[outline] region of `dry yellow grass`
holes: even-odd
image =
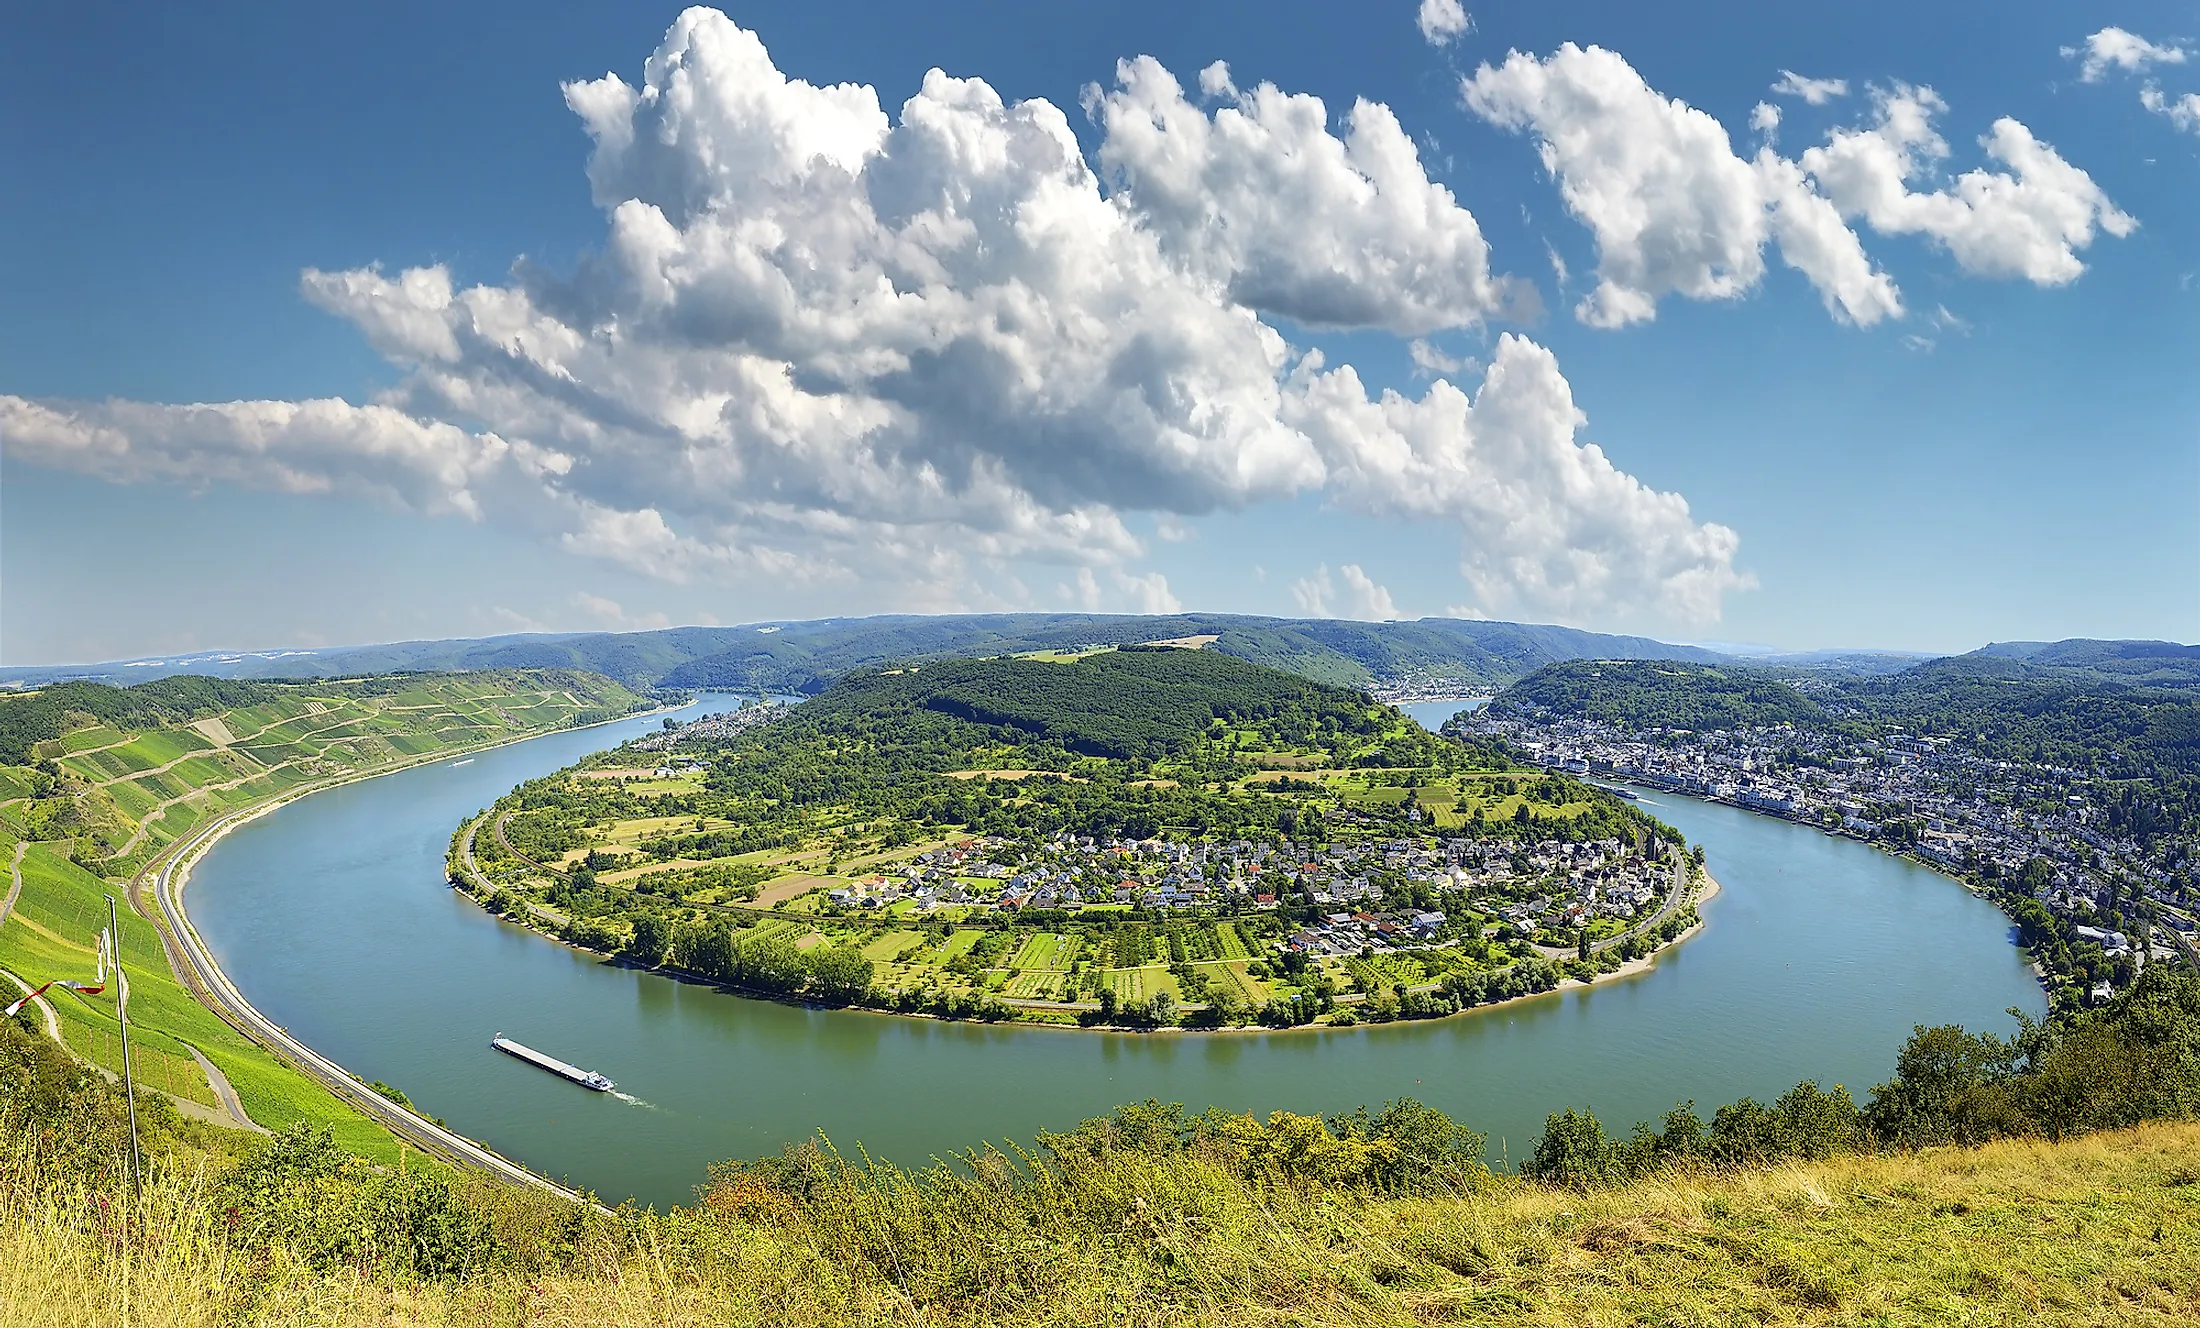
[[[1345,1192],[1252,1187],[1194,1158],[1134,1159],[1077,1187],[1010,1185],[999,1175],[845,1187],[798,1207],[768,1188],[720,1187],[711,1208],[603,1225],[582,1240],[563,1272],[488,1274],[466,1283],[430,1284],[303,1268],[283,1255],[242,1255],[224,1239],[203,1175],[169,1171],[148,1187],[127,1255],[112,1196],[15,1177],[0,1234],[0,1325],[267,1325],[1200,1324],[1223,1325],[1516,1324],[1600,1328],[1628,1325],[1823,1324],[2189,1325],[2200,1321],[2200,1125],[2178,1123],[2054,1144],[2027,1140],[1908,1156],[1850,1158],[1733,1176],[1669,1177],[1586,1196],[1504,1182],[1482,1195],[1377,1200]]]

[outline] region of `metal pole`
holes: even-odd
[[[110,934],[113,939],[114,961],[116,966],[118,1023],[121,1029],[123,1060],[123,1077],[131,1131],[132,1157],[132,1187],[134,1195],[141,1187],[141,1160],[126,1010],[127,982],[123,967],[123,941],[118,922],[116,900],[112,895],[106,895],[110,910]]]

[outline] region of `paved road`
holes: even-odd
[[[581,1194],[530,1171],[477,1142],[454,1133],[382,1097],[337,1064],[302,1044],[255,1009],[235,988],[192,927],[182,905],[178,869],[218,832],[256,809],[243,810],[218,819],[164,854],[152,883],[158,924],[173,969],[198,999],[248,1038],[281,1055],[337,1096],[425,1152],[461,1165],[476,1167],[512,1183],[533,1187],[575,1202],[585,1201]],[[147,878],[143,873],[132,885],[133,905],[145,913],[139,890]]]
[[[475,839],[482,817],[467,823],[461,842],[461,855],[464,867],[475,883],[478,891],[477,900],[485,902],[490,893],[496,889],[479,867],[474,851]],[[514,895],[532,915],[545,921],[554,927],[563,928],[569,920],[567,915],[523,896]],[[500,843],[516,857],[533,865],[540,866],[511,848],[502,831],[503,817],[499,817],[494,828]]]

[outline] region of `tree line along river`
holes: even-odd
[[[270,1019],[358,1075],[400,1086],[422,1109],[547,1175],[656,1206],[689,1200],[709,1161],[768,1153],[821,1129],[842,1149],[911,1164],[985,1141],[1022,1140],[1145,1097],[1239,1110],[1337,1111],[1415,1096],[1490,1134],[1494,1160],[1521,1158],[1550,1110],[1585,1104],[1618,1130],[1691,1098],[1705,1109],[1746,1093],[1766,1098],[1809,1076],[1862,1094],[1883,1077],[1912,1025],[1955,1022],[2007,1032],[2010,1005],[2038,1014],[2046,1007],[1999,911],[1945,877],[1847,840],[1713,803],[1646,793],[1642,804],[1703,846],[1723,892],[1706,906],[1707,927],[1640,976],[1440,1020],[1329,1031],[1145,1034],[975,1025],[773,1004],[610,964],[498,921],[446,885],[442,858],[454,826],[519,783],[659,726],[655,716],[541,738],[320,792],[241,826],[193,869],[186,902],[196,926],[239,989]],[[487,1044],[500,1031],[618,1081],[618,1095],[592,1093],[496,1053]],[[680,717],[731,708],[739,699],[711,695]],[[1407,707],[1433,728],[1445,706]]]

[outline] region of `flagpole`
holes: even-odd
[[[131,1131],[133,1195],[141,1188],[141,1164],[137,1117],[135,1106],[126,1006],[127,1000],[127,985],[122,956],[122,937],[118,925],[116,899],[109,894],[106,899],[110,906],[110,934],[117,981],[117,1015],[122,1037],[123,1077]]]

